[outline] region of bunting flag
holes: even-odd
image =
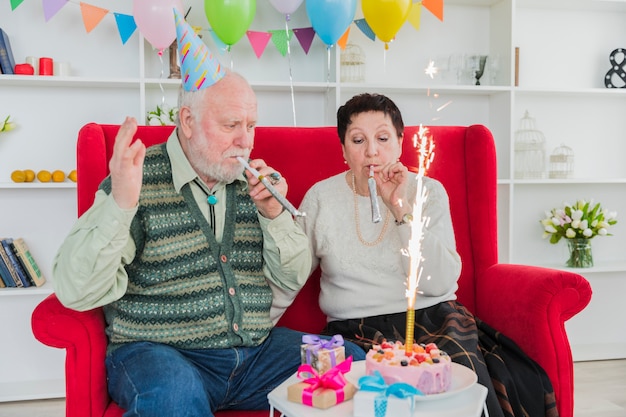
[[[375,41],[376,37],[375,34],[369,25],[364,18],[362,19],[358,19],[354,21],[354,22],[364,35],[373,41]]]
[[[306,28],[301,28],[293,29],[293,32],[298,40],[306,55],[308,55],[309,50],[311,46],[315,36],[315,31],[311,26]]]
[[[43,10],[46,23],[66,4],[67,4],[68,0],[43,0]]]
[[[246,33],[249,41],[258,59],[261,57],[272,35],[271,33],[265,32],[251,31],[247,31]]]
[[[13,11],[24,1],[22,0],[11,0],[10,2],[12,10]]]
[[[286,55],[288,47],[288,43],[291,39],[293,32],[290,30],[287,31],[283,29],[277,30],[271,30],[267,31],[271,34],[271,39],[276,48],[281,54],[284,58]]]
[[[288,44],[294,34],[300,45],[307,56],[316,34],[312,26],[306,28],[270,30],[262,32],[256,31],[247,31],[247,36],[257,58],[261,57],[271,39],[278,51],[285,57],[288,48]],[[443,12],[444,0],[414,0],[407,19],[416,30],[420,30],[420,22],[423,6],[435,16],[443,22]],[[111,11],[80,1],[80,5],[83,23],[87,32],[91,32],[103,19]],[[119,13],[113,13],[122,43],[124,45],[137,29],[136,23],[133,16]],[[53,17],[69,2],[76,4],[74,0],[42,0],[43,10],[46,23]],[[363,34],[372,41],[376,41],[376,35],[364,18],[352,20]],[[211,35],[220,55],[230,50],[230,46],[226,45],[211,28],[206,29]],[[343,50],[346,46],[349,38],[350,26],[336,44]],[[12,11],[16,10],[25,0],[10,0]]]
[[[349,35],[350,31],[350,27],[348,27],[346,31],[337,42],[337,45],[343,50],[345,50]]]
[[[408,15],[407,19],[411,25],[416,29],[414,30],[419,30],[420,28],[421,16],[422,4],[421,2],[419,3],[413,3]]]
[[[122,44],[125,44],[130,37],[135,31],[137,27],[133,16],[119,13],[114,13],[119,34],[121,38]]]
[[[82,2],[80,2],[81,13],[83,18],[83,22],[87,33],[91,32],[101,21],[109,12],[109,10],[98,7]]]
[[[441,21],[443,21],[443,0],[422,0],[421,3],[422,5]]]

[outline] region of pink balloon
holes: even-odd
[[[287,15],[291,14],[296,11],[303,1],[304,0],[269,0],[272,5],[280,12]]]
[[[181,0],[133,0],[133,13],[135,22],[142,35],[151,43],[154,48],[159,50],[160,53],[171,45],[176,38],[176,34],[175,21],[173,9],[177,8],[180,14],[184,16],[184,12]]]

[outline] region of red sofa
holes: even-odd
[[[431,127],[436,156],[428,174],[441,181],[449,194],[457,245],[463,264],[458,293],[459,300],[478,316],[513,339],[546,370],[553,384],[561,417],[573,417],[573,362],[564,323],[588,304],[591,298],[591,287],[583,277],[574,273],[524,265],[498,264],[496,210],[496,165],[494,141],[490,131],[482,125],[466,127]],[[101,308],[83,313],[65,309],[53,293],[38,305],[32,314],[32,329],[36,338],[46,345],[66,349],[66,408],[68,417],[107,416],[121,416],[123,412],[108,396],[104,361],[106,344],[105,325]],[[263,158],[283,174],[289,181],[288,199],[297,207],[308,188],[315,182],[346,169],[335,127],[257,127],[253,156]],[[80,130],[77,143],[78,197],[78,215],[92,205],[95,189],[108,172],[108,162],[118,125],[101,125],[90,123]],[[319,276],[316,271],[278,324],[313,333],[319,332],[326,321],[318,306]],[[163,142],[171,132],[171,127],[142,127],[136,133],[147,145]],[[412,139],[417,127],[407,127],[405,134],[403,163],[416,167],[417,156],[412,147]],[[267,411],[220,411],[216,416],[267,416]]]

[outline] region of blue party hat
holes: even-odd
[[[225,76],[225,72],[218,60],[198,36],[190,25],[185,21],[176,8],[174,10],[178,48],[181,63],[181,75],[183,86],[186,91],[198,91],[214,84]]]

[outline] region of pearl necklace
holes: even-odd
[[[375,241],[370,242],[365,240],[362,235],[360,228],[360,219],[358,205],[358,195],[356,189],[356,185],[354,172],[351,172],[352,186],[354,201],[355,220],[356,224],[356,230],[358,238],[361,243],[366,246],[371,247],[378,245],[382,240],[387,229],[390,217],[390,211],[386,210],[385,220],[381,231],[378,237]]]

